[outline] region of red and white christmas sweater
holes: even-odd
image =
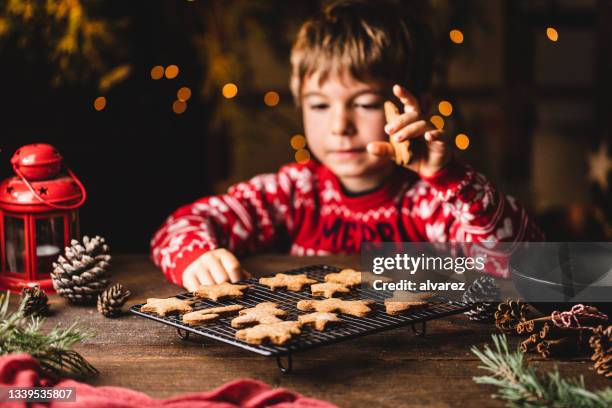
[[[186,267],[204,253],[215,248],[226,248],[238,256],[251,254],[289,244],[291,254],[299,256],[359,253],[363,242],[461,242],[466,256],[476,255],[473,250],[489,251],[487,271],[499,277],[509,277],[502,257],[495,257],[495,245],[499,242],[539,241],[543,239],[542,234],[515,199],[496,190],[484,176],[461,164],[453,163],[429,178],[420,178],[411,171],[398,167],[384,184],[372,192],[355,196],[345,194],[339,180],[328,168],[316,161],[306,163],[284,165],[276,174],[263,174],[229,187],[227,194],[205,197],[176,210],[161,227],[151,240],[152,258],[171,282],[182,285],[182,273]]]

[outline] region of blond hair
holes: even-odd
[[[306,21],[301,27],[294,42],[291,53],[292,71],[290,81],[290,87],[296,104],[300,106],[303,81],[307,76],[317,73],[321,83],[331,74],[347,72],[359,80],[382,80],[401,84],[418,96],[430,89],[433,66],[433,55],[431,33],[428,27],[398,7],[388,2],[355,0],[341,0],[333,3],[324,9],[320,15]]]

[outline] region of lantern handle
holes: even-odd
[[[49,201],[47,201],[36,192],[29,182],[23,175],[16,165],[14,163],[13,169],[26,185],[32,194],[40,201],[44,204],[52,208],[60,210],[70,210],[78,208],[83,205],[86,200],[87,195],[86,190],[84,186],[74,173],[68,168],[65,169],[69,175],[77,185],[81,192],[81,198],[78,203],[74,204],[68,205],[55,204]]]

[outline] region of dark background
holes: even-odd
[[[99,94],[95,80],[50,87],[52,66],[43,56],[40,48],[34,46],[24,50],[8,42],[0,55],[0,88],[3,94],[2,115],[3,129],[0,138],[0,174],[3,178],[12,173],[8,160],[20,145],[36,142],[45,142],[56,146],[64,157],[66,163],[80,178],[88,190],[88,200],[81,210],[81,232],[105,236],[115,250],[145,252],[153,232],[176,206],[211,192],[210,174],[206,171],[207,138],[205,125],[208,118],[207,106],[194,97],[188,109],[179,119],[170,108],[179,81],[197,89],[201,73],[199,67],[192,63],[196,56],[183,23],[188,20],[185,9],[171,2],[128,1],[115,8],[107,7],[100,11],[102,15],[127,18],[130,23],[122,38],[128,40],[119,44],[129,56],[134,74],[105,93],[108,103],[100,113],[93,109],[93,98]],[[180,76],[174,81],[152,81],[148,74],[152,65],[173,63],[181,66]]]
[[[11,176],[9,159],[19,146],[37,141],[55,145],[88,189],[88,200],[81,212],[81,232],[104,236],[117,252],[147,252],[149,239],[163,220],[176,208],[201,196],[222,191],[229,184],[259,172],[276,170],[280,163],[293,161],[293,152],[287,143],[292,133],[300,132],[299,114],[293,109],[287,85],[289,43],[299,23],[320,6],[317,1],[160,1],[80,2],[91,18],[109,22],[120,22],[116,38],[101,54],[110,67],[129,63],[131,73],[108,90],[100,91],[97,67],[78,62],[72,67],[77,77],[54,83],[53,77],[62,71],[49,55],[45,28],[62,24],[41,18],[30,20],[11,17],[2,1],[3,16],[13,18],[13,30],[0,36],[0,77],[2,124],[0,140],[0,178]],[[610,240],[611,192],[587,179],[588,167],[583,163],[571,170],[575,184],[553,181],[547,191],[583,192],[570,199],[547,198],[547,192],[533,193],[532,186],[540,168],[551,168],[567,159],[551,154],[533,158],[539,128],[547,124],[539,108],[548,104],[568,103],[549,131],[559,131],[559,142],[568,146],[568,160],[574,155],[586,156],[604,142],[610,144],[609,101],[611,87],[611,7],[609,1],[451,1],[433,9],[427,0],[404,2],[436,22],[440,40],[434,95],[453,101],[457,117],[455,125],[471,135],[471,149],[458,155],[489,176],[503,190],[519,197],[540,223],[550,240]],[[565,63],[579,58],[575,48],[562,49],[566,33],[583,30],[593,37],[589,78],[583,81],[577,73],[560,71],[564,84],[538,83],[536,62],[542,50],[536,46],[547,24],[556,26],[561,40],[554,44],[559,60],[550,63],[562,71]],[[499,74],[492,83],[464,85],[453,82],[453,78],[469,75],[473,65],[453,65],[459,51],[469,53],[467,59],[497,51],[487,62],[499,68]],[[186,112],[177,116],[171,108],[178,87],[186,85],[194,91]],[[180,73],[177,79],[153,81],[149,73],[154,65],[178,64]],[[241,110],[232,111],[219,92],[224,82],[239,82],[240,91],[235,103]],[[276,110],[262,111],[261,96],[268,88],[278,90],[282,102]],[[560,121],[577,107],[588,107],[589,115],[569,127]],[[467,36],[462,49],[448,42],[448,28],[461,27]],[[243,131],[252,125],[253,133],[264,135],[281,129],[282,149],[274,139],[258,139]],[[481,47],[478,38],[485,40],[493,32],[500,38],[498,51]],[[93,100],[102,94],[108,99],[107,107],[98,113],[93,107]],[[211,68],[219,58],[228,58],[227,70],[220,74]],[[260,54],[259,49],[272,48],[270,59]],[[243,153],[250,148],[259,153],[249,156]],[[568,139],[581,141],[575,149]],[[20,40],[23,36],[31,39],[25,46]],[[495,105],[493,113],[481,110]],[[265,116],[268,124],[256,122]]]

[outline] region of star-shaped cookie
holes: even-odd
[[[305,285],[316,283],[317,281],[313,279],[308,278],[306,274],[293,275],[278,273],[273,277],[265,277],[259,279],[259,283],[263,285],[271,288],[271,290],[275,290],[278,288],[286,288],[291,291],[301,291]]]
[[[140,310],[143,312],[150,312],[158,314],[160,316],[165,316],[173,312],[185,313],[193,310],[191,306],[196,301],[186,300],[182,300],[174,297],[161,299],[159,298],[148,298],[146,304],[142,305]]]
[[[322,312],[315,312],[299,316],[298,321],[303,325],[308,325],[313,326],[316,330],[320,331],[324,331],[327,325],[339,324],[343,321],[334,313]]]
[[[435,293],[427,292],[415,292],[402,291],[398,292],[394,292],[393,297],[385,300],[384,302],[387,313],[391,315],[397,315],[407,311],[423,309],[428,307],[429,303],[425,300],[436,295]]]
[[[244,308],[242,305],[229,305],[229,306],[209,308],[191,312],[183,315],[182,318],[183,322],[189,325],[197,325],[216,320],[222,315],[231,313],[236,312]]]
[[[395,301],[385,300],[384,305],[385,303],[386,312],[390,315],[397,315],[403,312],[407,311],[423,309],[428,307],[429,303],[425,301]]]
[[[339,283],[327,282],[325,283],[319,283],[311,285],[311,291],[313,296],[323,296],[327,298],[332,298],[337,293],[343,294],[344,293],[349,293],[350,289],[343,284]]]
[[[234,298],[243,297],[243,291],[249,287],[248,285],[234,284],[224,282],[220,284],[208,285],[204,285],[200,286],[197,290],[193,292],[194,296],[208,299],[213,301],[217,301],[218,299],[227,297]]]
[[[278,308],[276,303],[270,302],[264,302],[256,305],[256,307],[244,309],[239,312],[240,316],[234,318],[231,322],[231,326],[235,328],[240,328],[251,325],[258,324],[270,324],[282,321],[276,316],[285,316],[287,312]]]
[[[235,335],[237,339],[244,341],[250,344],[261,344],[265,341],[268,340],[276,345],[282,345],[288,342],[293,336],[301,333],[300,327],[300,323],[296,321],[282,321],[271,324],[262,324],[246,329],[238,330]]]
[[[330,273],[325,276],[325,281],[333,283],[339,283],[349,287],[357,286],[361,284],[361,272],[356,271],[353,269],[344,269],[338,273]]]
[[[333,298],[334,299],[316,300],[302,300],[297,303],[297,309],[304,311],[310,311],[314,310],[320,312],[336,312],[348,314],[359,317],[366,317],[372,310],[368,305],[375,303],[371,300],[354,300],[350,301]]]

